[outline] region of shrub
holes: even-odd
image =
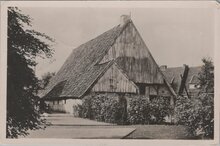
[[[93,118],[91,110],[91,97],[87,97],[83,98],[83,100],[82,105],[76,105],[78,106],[74,108],[79,110],[78,111],[79,117],[93,119]]]
[[[197,131],[198,129],[202,129],[203,133],[204,132],[203,136],[207,138],[213,138],[214,134],[214,98],[212,95],[206,94],[202,94],[200,95],[194,99],[191,100],[185,97],[178,97],[178,99],[176,103],[175,113],[176,119],[178,124],[182,124],[187,126],[189,127],[189,131],[195,136],[198,136]]]
[[[126,105],[126,99],[122,98],[124,97],[116,97],[118,98],[112,97],[105,97],[105,101],[103,102],[102,109],[100,114],[103,115],[104,115],[104,117],[103,121],[110,123],[122,124],[126,124],[127,113],[126,110],[127,106]],[[124,101],[125,99],[125,102]]]
[[[173,110],[174,110],[170,104],[169,100],[166,99],[166,97],[158,97],[154,99],[150,102],[150,109],[149,109],[151,117],[153,117],[153,119],[151,119],[151,123],[156,124],[163,124],[165,121],[165,117],[173,114]]]
[[[136,98],[132,98],[129,103],[128,114],[128,119],[127,117],[129,124],[149,124],[151,116],[149,110],[150,112],[150,104],[148,100],[149,99],[138,97],[134,97]]]
[[[165,117],[168,116],[173,113],[173,109],[170,105],[169,101],[164,97],[158,97],[154,99],[151,101],[147,100],[149,99],[145,97],[136,97],[131,99],[128,110],[128,122],[131,124],[163,124],[165,120]]]
[[[79,117],[86,118],[99,121],[110,123],[123,124],[151,124],[149,123],[157,124],[161,124],[164,122],[164,118],[172,113],[172,109],[170,106],[169,102],[162,97],[159,97],[151,102],[150,103],[149,98],[145,97],[138,96],[134,96],[129,100],[129,104],[127,107],[127,101],[125,97],[124,96],[120,96],[116,94],[95,94],[84,97],[82,105],[80,105],[76,108],[74,108],[80,110],[78,111]]]
[[[82,105],[79,105],[77,109],[78,109],[79,117],[92,119],[95,120],[109,123],[124,124],[126,123],[126,105],[123,101],[123,97],[120,97],[115,94],[114,95],[108,94],[93,94],[95,95],[90,95],[84,98],[83,101]]]

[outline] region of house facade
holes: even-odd
[[[111,94],[130,95],[129,97],[132,98],[132,95],[141,95],[150,98],[155,98],[159,96],[162,96],[168,99],[173,106],[176,95],[176,93],[170,83],[164,75],[160,68],[155,61],[149,50],[129,16],[123,14],[120,24],[87,42],[74,49],[63,65],[54,77],[53,77],[48,85],[40,95],[45,102],[49,105],[49,107],[56,111],[71,113],[74,113],[73,105],[81,104],[81,99],[86,95],[94,93],[98,94],[105,93]]]

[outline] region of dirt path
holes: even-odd
[[[135,130],[135,128],[129,127],[119,127],[109,123],[99,122],[91,120],[81,118],[77,118],[71,115],[65,114],[50,114],[52,115],[48,115],[48,117],[44,117],[50,124],[50,126],[47,126],[44,130],[40,129],[42,130],[29,131],[30,134],[26,137],[24,138],[68,138],[75,139],[79,138],[84,139],[90,139],[101,138],[108,139],[110,138],[119,139],[123,138]]]
[[[52,124],[52,125],[59,126],[74,126],[72,125],[77,126],[78,124],[78,126],[82,125],[80,126],[87,125],[85,126],[92,125],[90,126],[97,125],[114,125],[110,123],[108,123],[100,122],[92,120],[80,118],[74,117],[73,115],[67,114],[52,114],[48,115],[48,117],[45,117],[47,121],[48,122]]]
[[[62,114],[52,114],[45,118],[52,124],[49,126],[47,126],[45,130],[41,130],[29,131],[31,134],[24,138],[57,138],[86,139],[122,139],[122,138],[129,139],[190,139],[187,130],[184,126],[168,125],[127,125],[121,126],[123,125],[117,125],[85,119],[73,117],[72,115]]]

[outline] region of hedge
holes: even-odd
[[[119,97],[118,95],[104,94],[101,94],[97,95],[92,95],[86,96],[83,100],[82,105],[79,105],[77,109],[78,109],[79,117],[86,118],[99,121],[110,123],[122,124],[126,124],[126,114],[127,116],[126,109],[126,104],[123,104],[124,100],[123,97]]]
[[[214,138],[214,96],[215,95],[203,93],[205,94],[201,94],[197,97],[192,98],[194,99],[188,99],[187,97],[183,97],[179,96],[177,99],[175,110],[175,114],[177,122],[177,124],[186,125],[191,133],[192,134],[196,136],[202,136],[202,135],[206,138]],[[198,131],[201,131],[205,133],[203,134],[198,134]]]
[[[172,109],[169,103],[163,97],[159,97],[151,101],[150,102],[148,97],[133,96],[129,97],[128,97],[115,94],[95,94],[84,97],[82,104],[83,105],[77,105],[79,106],[75,109],[78,109],[78,116],[84,118],[110,123],[121,124],[163,124],[164,122],[164,118],[171,113],[172,113]]]
[[[135,97],[130,100],[128,110],[128,120],[129,124],[164,124],[165,122],[165,117],[171,115],[169,114],[173,114],[173,109],[170,104],[168,99],[167,101],[165,97],[158,97],[150,101],[148,97]]]
[[[129,103],[128,112],[128,116],[127,121],[128,119],[129,124],[149,124],[151,118],[150,111],[150,103],[147,98],[135,97],[137,98],[132,98]]]

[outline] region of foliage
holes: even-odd
[[[194,136],[198,136],[196,133],[197,129],[201,127],[205,133],[204,132],[204,136],[209,138],[213,138],[214,130],[214,103],[213,96],[208,94],[207,94],[203,93],[205,94],[200,94],[199,96],[192,100],[184,97],[179,97],[179,98],[176,103],[176,110],[175,108],[176,114],[175,113],[178,124],[179,124],[188,126],[190,131]]]
[[[73,108],[75,109],[78,110],[79,117],[84,118],[93,119],[92,112],[90,111],[92,111],[91,107],[92,97],[88,96],[86,97],[84,97],[82,103],[82,105],[76,105],[78,106]]]
[[[150,104],[148,99],[147,98],[135,97],[137,98],[132,98],[129,103],[128,114],[128,122],[131,124],[149,124],[151,117],[149,110],[150,112]]]
[[[148,98],[145,97],[135,96],[129,99],[124,96],[120,96],[116,94],[113,95],[109,94],[93,94],[95,95],[90,95],[84,98],[82,104],[83,105],[78,105],[77,110],[78,108],[79,117],[92,119],[94,120],[106,122],[110,123],[123,124],[149,124],[151,123],[156,124],[160,124],[164,123],[164,118],[170,114],[172,109],[168,103],[164,98],[160,97],[158,97],[157,101],[156,99],[151,102],[150,102]],[[129,103],[127,107],[127,104],[127,100],[129,100]]]
[[[173,110],[174,110],[172,106],[170,104],[170,99],[169,101],[167,97],[158,97],[154,99],[150,102],[150,113],[153,118],[154,116],[154,119],[150,121],[152,122],[150,123],[159,124],[163,124],[165,121],[165,117],[173,114]]]
[[[41,88],[44,89],[48,84],[50,80],[54,75],[55,77],[55,72],[46,72],[48,73],[43,74],[39,84],[40,84]]]
[[[20,135],[24,136],[28,134],[27,130],[31,129],[37,129],[41,128],[40,123],[44,122],[39,116],[39,112],[36,106],[38,102],[37,92],[39,87],[37,78],[34,73],[34,69],[36,65],[35,59],[37,56],[44,57],[44,56],[49,57],[53,54],[49,44],[41,40],[43,39],[52,41],[52,39],[44,34],[38,32],[33,30],[29,30],[25,28],[31,27],[31,18],[21,13],[21,12],[18,8],[10,7],[8,10],[8,58],[7,79],[8,83],[7,84],[7,138],[16,138]]]
[[[193,134],[195,136],[199,136],[198,132],[196,132],[200,129],[204,134],[199,135],[207,138],[213,138],[214,134],[214,93],[213,95],[214,89],[214,70],[213,63],[209,60],[204,59],[202,60],[204,64],[202,68],[202,70],[199,74],[200,86],[200,94],[196,97],[192,99],[188,99],[187,97],[181,97],[181,96],[177,98],[175,112],[176,119],[178,124],[182,124],[188,126],[192,135]]]
[[[200,73],[199,74],[199,79],[201,90],[200,92],[211,93],[215,92],[214,91],[214,66],[212,60],[209,58],[203,58],[202,61],[204,65],[203,64],[202,69]]]
[[[165,97],[158,97],[156,98],[151,101],[148,100],[148,98],[138,97],[133,97],[129,103],[128,114],[128,120],[130,124],[163,124],[165,121],[165,117],[171,114],[173,110],[168,101]]]
[[[119,99],[121,98],[117,96],[113,96],[106,94],[97,94],[95,95],[90,95],[84,98],[83,101],[82,105],[78,105],[78,108],[75,108],[79,110],[79,117],[92,119],[94,120],[101,121],[109,123],[125,124],[126,118],[125,106],[127,105],[123,104],[123,99]]]

